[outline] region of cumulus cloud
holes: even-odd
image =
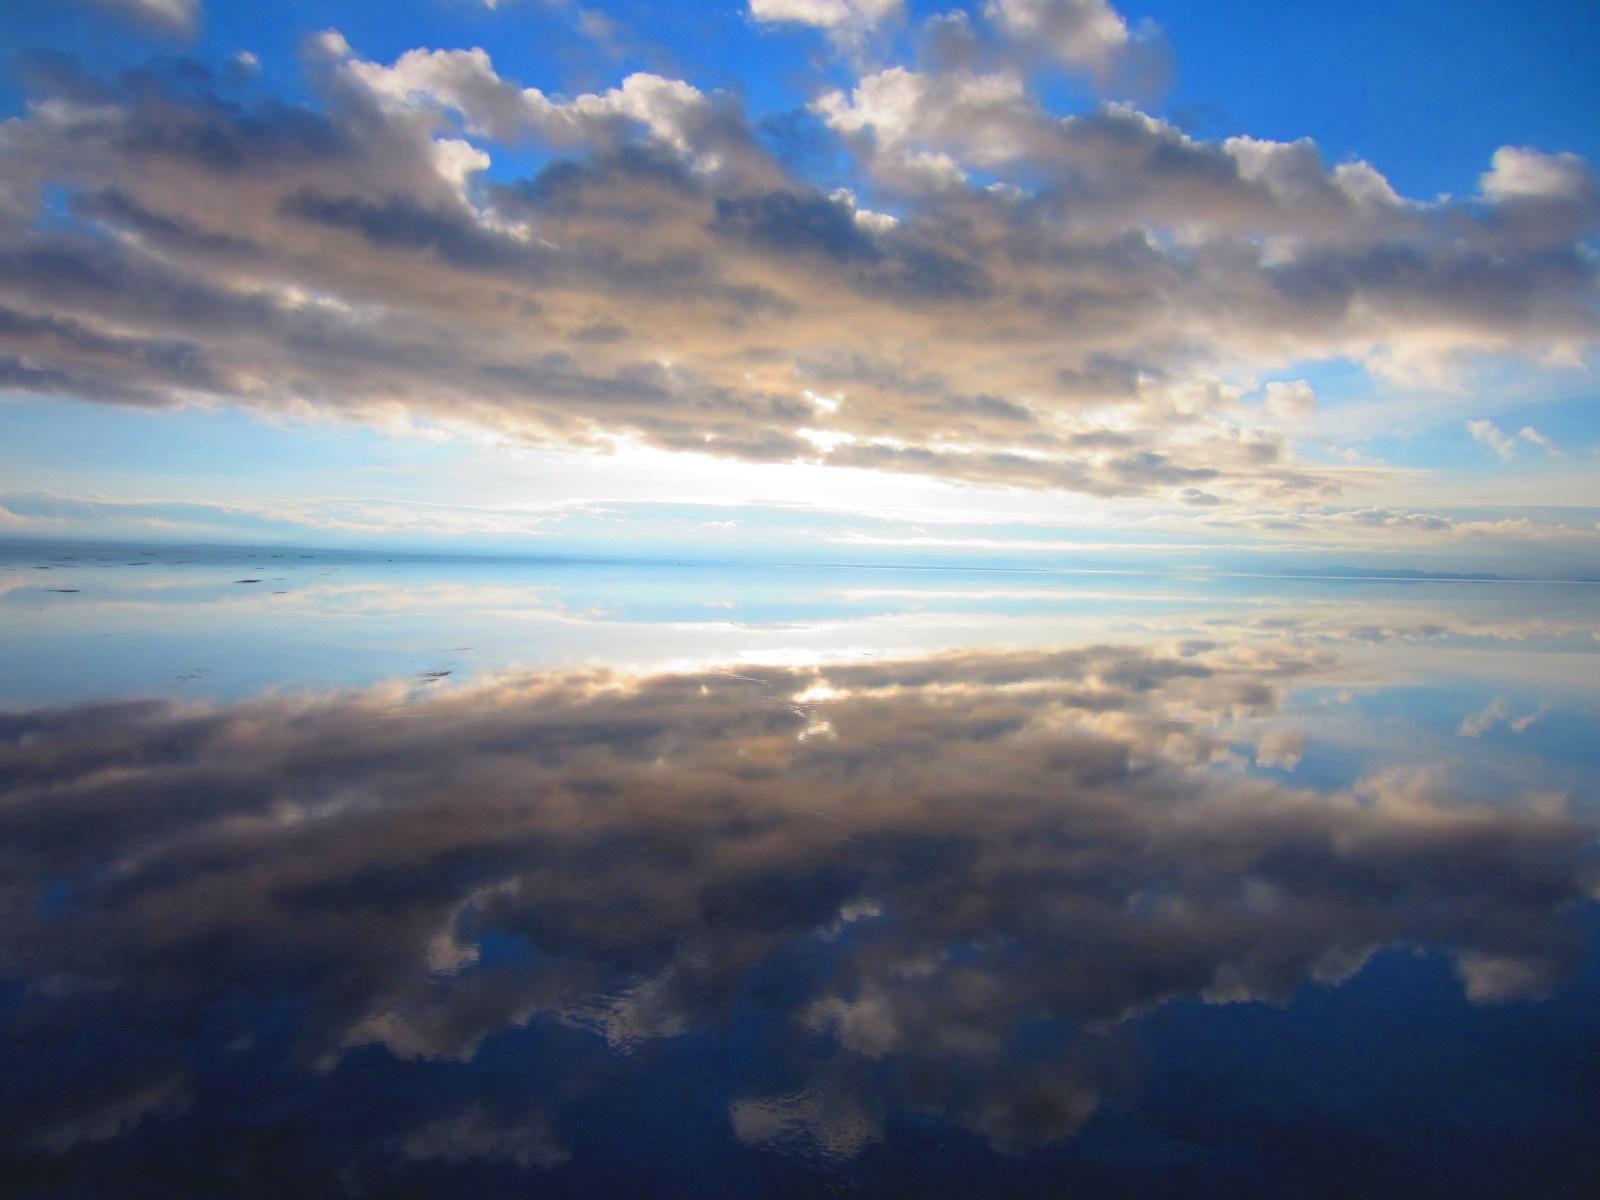
[[[1122,102],[1064,115],[1051,110],[1018,66],[979,60],[875,67],[810,106],[849,164],[825,188],[798,177],[738,97],[650,71],[569,96],[506,78],[482,48],[417,48],[381,63],[326,30],[303,49],[312,102],[239,101],[186,74],[103,80],[61,56],[29,59],[30,108],[0,134],[0,385],[15,391],[144,406],[230,402],[270,411],[332,415],[394,428],[473,428],[526,445],[591,452],[629,445],[763,462],[814,462],[976,483],[1214,504],[1327,502],[1357,477],[1346,467],[1303,464],[1275,425],[1305,416],[1313,401],[1293,383],[1269,384],[1265,405],[1247,404],[1239,381],[1301,361],[1347,356],[1382,370],[1487,352],[1565,362],[1595,343],[1595,269],[1581,243],[1599,212],[1585,164],[1528,150],[1502,151],[1472,202],[1411,203],[1367,163],[1326,164],[1311,141],[1201,140]],[[1109,47],[1125,24],[1102,4],[994,3],[991,23]],[[771,20],[891,12],[842,3],[760,6]],[[535,148],[548,163],[524,179],[492,171],[500,147]]]
[[[1280,768],[1292,772],[1304,756],[1304,737],[1302,731],[1282,728],[1274,728],[1266,732],[1256,743],[1255,758],[1259,766]]]
[[[1302,420],[1312,415],[1315,410],[1315,393],[1311,386],[1304,380],[1269,382],[1264,389],[1266,407],[1274,415],[1285,419]]]
[[[831,30],[847,27],[869,28],[902,12],[902,0],[749,0],[748,9],[750,16],[759,22],[800,24]]]
[[[1480,178],[1483,194],[1492,201],[1507,202],[1538,200],[1590,204],[1595,201],[1595,179],[1592,171],[1580,157],[1572,153],[1546,154],[1532,148],[1505,146],[1494,152],[1491,169]]]
[[[750,18],[765,28],[792,26],[810,27],[824,32],[836,51],[853,59],[860,59],[867,48],[876,42],[882,29],[904,20],[904,0],[749,0],[747,11]]]
[[[1130,33],[1125,19],[1105,0],[986,0],[983,13],[1007,37],[1045,51],[1069,66],[1104,76],[1129,43]]]
[[[1290,646],[1195,644],[1173,651],[1111,646],[642,676],[590,669],[505,676],[397,709],[405,683],[340,694],[270,696],[225,706],[145,700],[0,714],[0,812],[13,904],[0,951],[43,1042],[90,1038],[114,1009],[119,1038],[63,1073],[30,1073],[2,1134],[38,1145],[112,1136],[146,1118],[176,1119],[187,1089],[157,1072],[176,1047],[171,1031],[293,994],[274,1026],[301,1067],[327,1075],[363,1046],[403,1059],[470,1064],[488,1037],[534,1025],[591,1034],[582,1062],[717,1029],[762,974],[792,981],[769,1002],[804,1050],[727,1085],[733,1133],[749,1145],[800,1141],[845,1158],[876,1140],[891,1109],[908,1108],[974,1131],[1000,1150],[1024,1150],[1069,1136],[1122,1086],[1126,1061],[1105,1032],[1178,996],[1223,1003],[1284,999],[1307,980],[1342,981],[1378,948],[1403,943],[1451,955],[1472,999],[1492,1003],[1548,991],[1585,952],[1573,906],[1594,892],[1594,829],[1548,805],[1463,805],[1432,774],[1379,777],[1350,792],[1298,789],[1229,769],[1240,738],[1255,738],[1258,761],[1292,768],[1300,744],[1277,726],[1288,689],[1329,670],[1322,653]],[[553,1167],[568,1154],[536,1093],[513,1109],[450,1106],[456,1091],[398,1092],[374,1134],[415,1160]],[[77,1101],[120,1073],[127,1098],[92,1106]],[[1021,1031],[1060,1028],[1048,1048]]]

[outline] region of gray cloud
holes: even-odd
[[[554,1167],[571,1157],[555,1138],[547,1118],[537,1113],[524,1115],[514,1120],[500,1120],[478,1105],[461,1114],[429,1123],[411,1132],[405,1139],[402,1152],[408,1157],[420,1161],[439,1159],[455,1162],[470,1160],[512,1163],[525,1169]]]

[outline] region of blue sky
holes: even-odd
[[[1325,12],[1288,4],[994,0],[960,6],[873,0],[735,0],[713,5],[454,0],[257,5],[210,0],[19,0],[0,11],[0,161],[0,536],[264,541],[467,550],[670,552],[1039,560],[1138,553],[1176,563],[1366,561],[1560,575],[1600,575],[1594,372],[1600,11],[1585,3],[1350,3]]]

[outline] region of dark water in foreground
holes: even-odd
[[[11,552],[0,570],[0,1189],[19,1196],[246,1196],[1359,1195],[1588,1196],[1600,1174],[1600,588],[1494,584],[1382,584],[1158,576],[489,564],[64,551]]]

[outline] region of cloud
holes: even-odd
[[[1105,0],[986,0],[983,10],[985,16],[1007,37],[1037,50],[1043,50],[1068,66],[1104,77],[1129,45],[1130,34],[1126,20]]]
[[[115,14],[156,33],[191,37],[198,31],[201,15],[201,0],[77,0],[78,3],[86,3]]]
[[[1468,998],[1476,1003],[1486,1004],[1510,1001],[1548,990],[1552,983],[1538,964],[1514,959],[1504,959],[1493,956],[1470,953],[1462,956],[1457,966],[1457,974],[1463,981]]]
[[[1582,572],[1582,564],[1600,550],[1600,531],[1590,519],[1557,519],[1538,507],[1432,511],[1374,505],[1365,507],[1303,506],[1295,508],[1221,506],[1207,502],[1202,491],[1198,497],[1184,497],[1192,511],[1164,515],[1144,523],[1148,530],[1164,529],[1172,535],[1209,538],[1230,537],[1226,548],[1301,553],[1310,551],[1385,555],[1455,554],[1446,570],[1484,572],[1488,555],[1493,555],[1492,573],[1503,573],[1507,568],[1559,578]],[[1398,568],[1416,568],[1436,559],[1391,558],[1387,560]],[[1166,548],[1182,548],[1174,539]]]
[[[1282,382],[1269,382],[1264,390],[1266,408],[1274,415],[1289,420],[1303,420],[1311,416],[1315,410],[1315,392],[1305,380]]]
[[[868,29],[902,12],[902,0],[748,0],[749,15],[758,22],[802,24],[828,30],[836,30],[845,27]]]
[[[860,60],[867,48],[875,43],[884,28],[904,21],[904,0],[749,0],[747,9],[749,17],[763,27],[787,26],[806,26],[824,31],[836,52],[855,60]]]
[[[288,538],[310,534],[361,535],[410,535],[457,539],[476,536],[537,537],[562,520],[563,513],[557,508],[455,505],[382,498],[349,499],[330,497],[312,503],[242,504],[192,500],[83,498],[50,493],[0,493],[0,521],[33,535],[78,536],[98,532],[116,536]]]
[[[1524,426],[1517,434],[1518,438],[1544,450],[1548,457],[1560,457],[1560,450],[1551,441],[1532,426]]]
[[[459,1115],[433,1121],[413,1131],[405,1137],[401,1150],[407,1157],[418,1161],[441,1160],[452,1162],[475,1161],[513,1164],[524,1169],[535,1168],[548,1169],[568,1160],[572,1155],[557,1141],[547,1118],[537,1112],[511,1120],[498,1119],[480,1104]]]
[[[1478,419],[1466,421],[1466,428],[1475,440],[1489,447],[1503,460],[1509,461],[1515,456],[1517,447],[1515,439],[1503,432],[1491,421]]]
[[[804,1140],[839,1158],[870,1144],[890,1110],[915,1109],[1017,1152],[1068,1137],[1119,1087],[1126,1065],[1108,1031],[1179,996],[1221,1003],[1283,1000],[1308,980],[1340,981],[1383,946],[1419,946],[1453,957],[1471,999],[1495,1003],[1550,990],[1586,950],[1575,906],[1594,892],[1594,829],[1548,805],[1466,805],[1435,776],[1379,777],[1347,792],[1292,788],[1230,769],[1238,742],[1255,740],[1258,760],[1292,767],[1301,745],[1278,725],[1289,688],[1326,679],[1332,663],[1314,649],[1193,645],[1181,651],[1109,646],[649,675],[578,669],[503,676],[398,707],[408,683],[324,695],[272,695],[228,705],[139,700],[0,714],[0,817],[16,899],[0,948],[42,1045],[82,1044],[114,1013],[119,1036],[64,1072],[34,1074],[4,1133],[51,1145],[176,1112],[178,1092],[137,1073],[187,1045],[170,1031],[294,995],[266,1033],[293,1046],[283,1071],[237,1103],[265,1105],[369,1046],[402,1060],[471,1063],[487,1038],[531,1025],[586,1033],[552,1065],[548,1099],[566,1095],[567,1072],[691,1033],[711,1037],[761,974],[792,981],[769,1001],[800,1051],[725,1083],[732,1132],[749,1144]],[[370,1134],[419,1160],[554,1165],[570,1152],[549,1123],[542,1084],[512,1111],[399,1089]],[[134,1098],[89,1118],[73,1098],[121,1071]],[[70,903],[50,901],[72,879]]]
[[[1542,705],[1536,709],[1522,716],[1509,721],[1508,726],[1513,732],[1520,735],[1551,712],[1549,705]]]
[[[605,518],[584,502],[543,496],[515,504],[466,504],[409,500],[377,491],[307,500],[248,502],[205,497],[75,495],[56,492],[0,492],[0,523],[14,533],[53,538],[116,537],[196,542],[275,541],[281,544],[407,540],[413,545],[450,539],[462,547],[482,549],[514,542],[525,549],[558,540],[576,549],[599,539],[636,538],[636,549],[652,538],[680,539],[701,530],[738,530],[739,540],[753,545],[781,535],[795,547],[833,556],[841,548],[1025,557],[1036,562],[1084,553],[1117,562],[1152,554],[1178,555],[1186,562],[1207,561],[1217,553],[1247,554],[1263,562],[1314,553],[1329,556],[1308,565],[1321,566],[1358,556],[1362,562],[1482,573],[1492,555],[1493,570],[1565,577],[1583,573],[1582,563],[1600,550],[1600,532],[1591,520],[1555,520],[1547,513],[1516,508],[1460,514],[1385,508],[1278,509],[1231,506],[1197,486],[1179,489],[1180,511],[1151,514],[1133,530],[1110,536],[1105,515],[1019,517],[1013,494],[996,490],[985,498],[997,508],[986,514],[971,506],[939,517],[924,513],[912,528],[896,513],[867,518],[850,503],[774,507],[756,500],[745,505],[737,522],[728,517],[725,497],[677,522],[661,506],[641,499],[653,490],[647,477],[633,500],[610,504]]]
[[[729,1105],[729,1120],[736,1137],[747,1145],[782,1146],[795,1141],[809,1143],[830,1160],[849,1160],[883,1137],[880,1119],[863,1107],[859,1098],[809,1090],[789,1095],[740,1098]]]
[[[1580,157],[1571,153],[1548,154],[1526,147],[1503,146],[1494,153],[1491,170],[1481,177],[1481,190],[1489,200],[1501,203],[1524,201],[1549,201],[1592,205],[1595,200],[1595,182],[1593,173]]]
[[[1302,463],[1277,426],[1312,403],[1292,382],[1268,385],[1265,405],[1245,403],[1245,380],[1301,362],[1350,357],[1376,370],[1459,364],[1480,353],[1564,362],[1595,344],[1595,270],[1581,243],[1599,213],[1584,164],[1521,150],[1497,156],[1481,196],[1464,203],[1406,201],[1367,163],[1325,164],[1311,141],[1199,140],[1127,103],[1057,114],[1018,66],[997,62],[881,66],[817,97],[806,115],[838,148],[844,168],[823,186],[797,177],[738,97],[650,71],[569,96],[505,78],[485,50],[416,48],[380,63],[325,30],[302,49],[311,100],[239,99],[155,68],[132,81],[96,79],[64,58],[30,59],[31,109],[8,124],[0,156],[0,384],[15,391],[152,407],[229,402],[269,412],[329,416],[397,429],[474,430],[517,444],[594,454],[629,446],[750,461],[815,463],[981,484],[1229,506],[1325,503],[1368,478],[1346,467]],[[994,21],[1078,22],[1109,29],[1098,5],[996,5]],[[535,151],[543,167],[520,179],[494,169],[502,147]]]
[[[1267,767],[1276,767],[1292,772],[1298,765],[1304,754],[1304,737],[1300,731],[1280,728],[1269,730],[1257,741],[1255,749],[1255,759],[1258,766]]]
[[[1519,717],[1511,717],[1508,703],[1504,697],[1493,699],[1485,708],[1464,718],[1456,730],[1458,736],[1476,739],[1502,725],[1519,735],[1525,732],[1549,713],[1550,709],[1546,704]]]
[[[1506,701],[1498,697],[1482,710],[1463,719],[1457,730],[1459,736],[1470,738],[1477,738],[1507,719]]]
[[[43,1111],[34,1113],[38,1126],[27,1142],[59,1156],[80,1145],[114,1141],[130,1132],[146,1121],[171,1120],[189,1111],[192,1101],[187,1080],[181,1070],[156,1068],[153,1072],[136,1064],[117,1064],[91,1093],[74,1095],[70,1092],[52,1097]]]

